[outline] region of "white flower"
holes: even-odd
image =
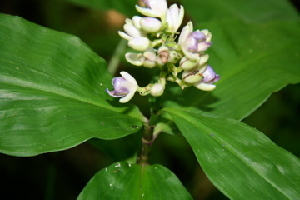
[[[135,50],[139,51],[143,51],[147,50],[151,43],[151,41],[146,37],[134,37],[136,38],[131,38],[128,42],[128,46]]]
[[[125,32],[118,31],[120,32],[118,32],[120,36],[127,40],[129,40],[135,37],[144,37],[145,35],[141,30],[134,25],[132,20],[130,19],[126,19],[126,22],[124,26],[123,27],[125,31]],[[135,18],[134,22],[135,20],[135,23],[138,18]]]
[[[141,53],[135,53],[129,52],[125,54],[125,57],[127,61],[136,66],[142,66],[150,68],[154,67],[157,65],[156,60],[157,62],[157,57],[155,52],[152,48],[148,48],[145,52]]]
[[[151,91],[151,95],[155,97],[158,97],[162,95],[164,91],[165,87],[166,86],[160,83],[156,83],[152,86]]]
[[[157,32],[161,29],[162,25],[162,22],[157,19],[158,18],[148,17],[143,17],[140,22],[141,29],[146,32],[152,33]]]
[[[177,4],[173,4],[172,7],[171,5],[167,11],[167,16],[166,20],[168,25],[167,27],[167,31],[175,33],[182,23],[183,18],[184,14],[184,9],[181,5],[180,10],[177,6]]]
[[[122,97],[119,101],[119,102],[124,103],[129,102],[127,101],[131,100],[138,88],[137,82],[136,81],[129,73],[125,72],[120,72],[120,73],[122,77],[116,77],[112,79],[112,84],[114,88],[114,90],[112,91],[110,91],[107,89],[108,94],[113,97]]]
[[[144,7],[136,6],[137,11],[145,15],[145,16],[154,17],[158,17],[165,18],[166,13],[167,9],[167,4],[166,0],[145,0],[143,1],[147,7]]]

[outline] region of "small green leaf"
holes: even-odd
[[[93,137],[104,139],[112,139],[119,138],[138,131],[141,126],[140,113],[133,107],[113,107],[112,98],[105,92],[106,88],[111,88],[111,76],[106,70],[105,61],[92,52],[85,44],[76,37],[67,34],[56,32],[36,25],[20,18],[1,14],[0,19],[0,66],[1,70],[0,77],[0,151],[7,154],[18,156],[31,156],[41,153],[66,149],[74,146]],[[120,114],[124,112],[131,116]]]
[[[231,0],[222,1],[216,0],[190,0],[188,1],[182,1],[187,13],[191,15],[192,19],[199,23],[204,21],[217,20],[221,20],[225,18],[233,18],[241,20],[245,22],[258,22],[274,20],[283,20],[296,19],[299,17],[297,11],[288,1],[284,0],[263,0],[265,1],[257,0],[247,0],[249,1]]]
[[[152,165],[142,166],[135,164],[128,164],[124,162],[119,163],[115,163],[97,173],[89,182],[77,198],[77,200],[96,200],[94,199],[109,200],[115,199],[130,200],[140,199],[147,200],[185,200],[192,199],[190,195],[182,185],[176,176],[169,170],[159,165]]]
[[[230,119],[215,118],[203,117],[191,112],[188,112],[173,108],[164,108],[170,114],[185,138],[191,146],[200,164],[207,175],[213,183],[226,195],[231,199],[241,200],[242,199],[269,199],[276,200],[291,199],[298,199],[300,195],[300,177],[299,173],[300,163],[299,159],[285,150],[277,146],[268,138],[263,134],[256,130],[240,122]]]
[[[300,81],[300,72],[299,68],[300,62],[300,50],[298,47],[300,44],[300,39],[299,35],[300,29],[300,25],[299,21],[265,23],[259,24],[248,24],[234,20],[227,20],[229,21],[202,23],[202,29],[206,28],[212,32],[213,36],[213,46],[209,49],[208,53],[210,57],[208,62],[222,78],[216,83],[217,87],[213,92],[202,92],[192,87],[184,89],[181,96],[173,97],[177,101],[172,101],[170,94],[165,96],[165,100],[171,100],[164,106],[175,106],[179,108],[185,106],[184,110],[189,109],[195,111],[198,109],[198,112],[205,116],[231,118],[240,120],[252,113],[255,110],[274,92],[280,89],[290,83],[296,83]]]

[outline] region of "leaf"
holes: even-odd
[[[203,117],[191,112],[187,112],[174,108],[164,108],[172,117],[178,127],[191,146],[200,164],[207,175],[213,183],[218,188],[231,199],[258,199],[276,199],[280,200],[287,199],[298,199],[300,195],[300,180],[299,171],[300,163],[299,159],[283,149],[277,146],[268,138],[263,134],[252,128],[240,122],[230,119]]]
[[[125,15],[129,16],[130,17],[137,13],[135,6],[137,2],[136,0],[128,0],[116,1],[98,0],[66,0],[66,1],[75,3],[80,5],[89,7],[102,10],[106,10],[113,9],[117,10]]]
[[[97,173],[89,182],[77,198],[77,200],[90,200],[94,199],[109,200],[114,199],[131,200],[135,199],[156,200],[164,200],[168,199],[177,200],[183,200],[192,199],[190,195],[182,185],[181,183],[175,175],[167,169],[159,165],[149,165],[143,166],[135,164],[128,164],[124,162],[119,163],[115,163]]]
[[[94,53],[82,42],[76,37],[66,34],[53,31],[36,25],[20,18],[0,14],[0,65],[1,69],[0,80],[0,152],[16,156],[33,156],[40,153],[63,150],[74,146],[93,137],[104,139],[113,139],[123,137],[137,131],[141,125],[140,114],[135,107],[119,107],[114,107],[108,102],[113,100],[106,93],[105,89],[111,87],[111,77],[106,70],[104,61]],[[129,117],[121,113],[128,113]]]
[[[290,83],[296,83],[300,81],[300,71],[298,66],[300,65],[300,50],[298,47],[300,44],[300,39],[299,35],[300,29],[299,21],[283,22],[277,22],[257,24],[248,24],[234,20],[228,20],[228,21],[204,23],[202,28],[206,28],[213,33],[213,44],[208,53],[210,57],[208,62],[221,77],[220,81],[216,84],[217,88],[211,92],[202,92],[194,88],[187,88],[182,91],[182,95],[178,97],[178,92],[180,88],[176,90],[173,89],[164,97],[167,102],[164,106],[181,107],[185,110],[197,111],[205,116],[232,118],[240,120],[252,113],[258,107],[269,97],[271,93],[280,89]]]
[[[242,1],[236,0],[228,0],[224,1],[216,0],[191,0],[189,1],[182,1],[183,4],[187,13],[190,14],[193,20],[198,23],[205,21],[216,20],[221,20],[225,18],[232,18],[241,20],[245,22],[259,22],[277,20],[283,20],[296,19],[299,17],[297,11],[291,4],[291,3],[285,0],[263,0],[265,1],[255,0]]]

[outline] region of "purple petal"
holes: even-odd
[[[198,40],[205,40],[206,39],[206,35],[203,33],[198,31],[196,32],[192,32],[190,36]]]
[[[218,81],[220,78],[220,76],[214,72],[213,68],[212,67],[208,65],[206,69],[202,74],[203,77],[202,82],[206,83],[210,83]]]

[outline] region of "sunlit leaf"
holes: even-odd
[[[241,200],[242,199],[276,199],[280,200],[285,199],[298,199],[300,195],[300,177],[299,173],[300,163],[299,159],[283,149],[277,146],[268,138],[263,134],[253,128],[235,120],[218,118],[203,117],[197,114],[180,110],[173,108],[164,108],[170,114],[183,135],[191,146],[201,166],[214,185],[218,187],[223,193],[231,199]]]
[[[175,175],[167,169],[159,165],[149,165],[143,166],[135,164],[128,164],[124,162],[120,163],[115,163],[107,168],[103,169],[94,176],[80,194],[77,199],[80,200],[92,200],[96,199],[107,200],[115,199],[130,200],[136,199],[151,200],[164,200],[168,199],[177,200],[185,200],[192,199],[190,195],[182,185],[181,183]]]
[[[0,109],[0,151],[4,153],[19,156],[32,156],[43,152],[56,151],[72,147],[92,137],[97,137],[103,139],[113,139],[123,137],[137,131],[141,125],[139,112],[133,107],[123,107],[118,103],[119,107],[112,107],[114,101],[106,93],[106,88],[111,88],[111,76],[106,70],[106,65],[105,61],[92,52],[87,46],[76,37],[66,34],[53,31],[36,25],[20,18],[1,14],[0,19]],[[132,117],[122,114],[122,112],[131,115]]]

